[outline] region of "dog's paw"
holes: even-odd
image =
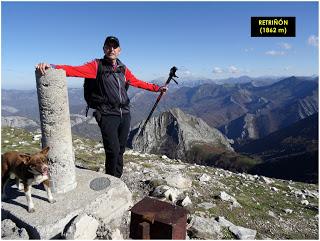
[[[54,199],[50,199],[49,201],[51,204],[56,203],[56,200]]]
[[[35,209],[34,208],[30,208],[29,207],[28,212],[31,213],[35,212]]]
[[[19,191],[23,191],[24,189],[24,185],[21,183],[19,183],[17,187]]]

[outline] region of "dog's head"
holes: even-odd
[[[24,163],[28,168],[28,170],[32,173],[36,175],[48,175],[48,152],[50,148],[48,147],[45,148],[36,154],[30,155],[25,155],[24,158]]]

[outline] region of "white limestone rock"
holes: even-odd
[[[110,235],[111,240],[122,240],[124,239],[119,229],[116,229],[112,231]]]
[[[99,222],[94,218],[85,214],[83,214],[78,216],[74,219],[69,227],[63,236],[67,239],[70,240],[92,240],[96,238],[96,233],[98,229],[99,225]]]
[[[199,179],[200,182],[206,182],[211,180],[211,177],[210,176],[206,174],[202,174]]]
[[[275,192],[278,192],[279,190],[279,189],[275,187],[271,187],[270,189]]]
[[[238,239],[245,240],[254,240],[257,232],[258,231],[254,230],[234,225],[235,226],[230,226],[229,229]]]
[[[275,182],[271,179],[263,176],[260,176],[259,180],[262,182],[263,182],[269,185],[270,184],[274,183]]]
[[[269,210],[268,213],[269,216],[276,218],[276,215],[274,214],[275,213]]]
[[[175,187],[179,189],[187,189],[191,187],[192,185],[192,180],[190,178],[186,177],[179,172],[175,172],[177,173],[173,173],[166,177],[167,186],[168,185],[172,187]]]
[[[4,240],[28,240],[29,238],[29,236],[26,230],[27,229],[21,228],[21,229],[17,227],[15,223],[11,220],[10,219],[6,219],[2,221],[1,222],[1,239]]]
[[[189,196],[186,196],[183,200],[181,204],[184,208],[185,207],[191,205],[192,203],[191,198],[190,200]]]
[[[231,202],[232,203],[232,207],[240,207],[240,208],[242,207],[235,198],[223,191],[218,195],[218,199],[219,198],[223,201]]]
[[[234,225],[234,224],[226,219],[224,218],[226,217],[220,216],[216,218],[216,219],[220,226],[225,227],[235,226]]]
[[[204,202],[197,205],[197,206],[201,207],[207,210],[212,208],[216,206],[217,205],[212,203],[206,202]]]
[[[193,216],[191,222],[191,228],[190,226],[189,231],[191,234],[191,238],[200,239],[219,239],[222,237],[222,233],[221,228],[217,221],[212,218],[205,218],[197,216]]]
[[[289,209],[284,209],[283,211],[288,214],[292,214],[293,212],[293,210]]]

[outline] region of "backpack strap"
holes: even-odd
[[[122,73],[123,73],[125,80],[125,88],[127,92],[128,89],[130,84],[125,77],[126,66],[118,59],[117,60],[117,65],[120,66],[119,68]]]
[[[96,60],[98,64],[97,68],[98,66],[96,78],[97,80],[99,76],[100,78],[102,71],[102,59],[96,59]]]
[[[89,80],[92,81],[96,81],[94,80],[98,79],[99,75],[100,77],[102,73],[102,60],[100,59],[96,59],[97,65],[97,71],[96,78],[94,79]],[[85,115],[87,118],[88,112],[90,108],[89,104],[87,102],[87,105],[85,113],[87,115]]]

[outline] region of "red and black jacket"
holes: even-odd
[[[66,71],[66,76],[71,77],[78,77],[96,79],[99,91],[99,95],[105,100],[97,109],[103,114],[110,114],[121,115],[130,112],[129,104],[130,100],[129,99],[125,88],[126,84],[151,91],[158,92],[160,87],[158,85],[145,82],[136,78],[127,67],[123,65],[121,61],[117,60],[117,65],[114,66],[108,61],[104,58],[99,60],[97,59],[80,66],[58,65],[53,65],[51,66],[57,69],[62,69]],[[101,60],[100,65],[99,74],[98,72],[99,61]],[[120,71],[121,67],[125,69],[125,71]]]

